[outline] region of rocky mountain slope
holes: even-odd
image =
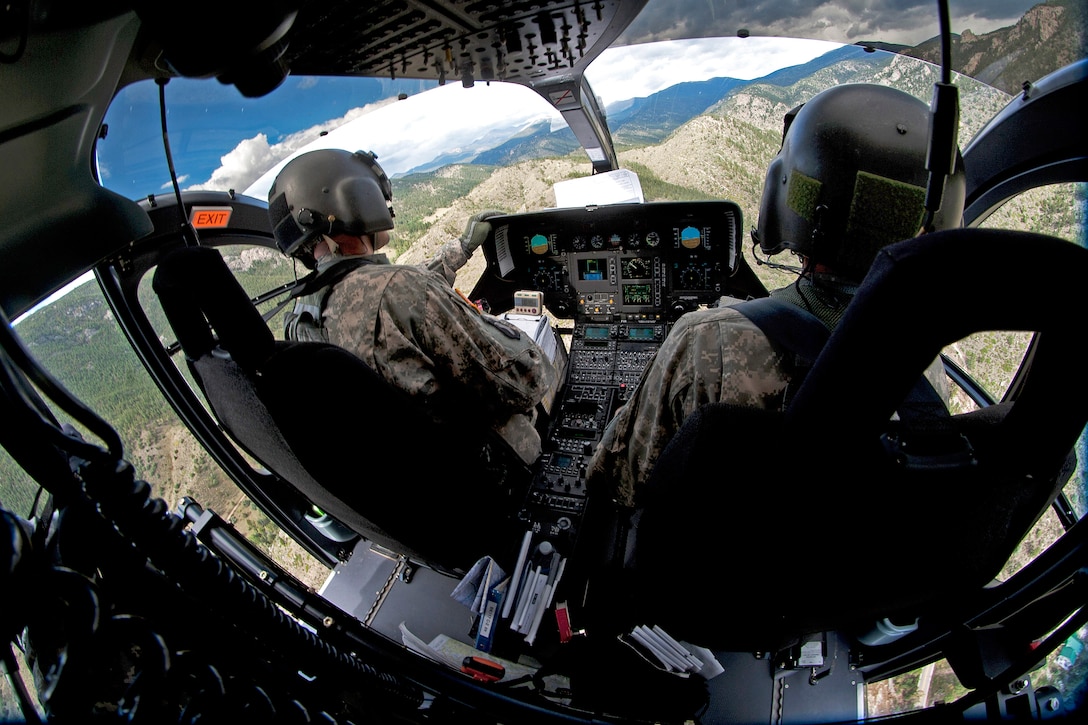
[[[950,50],[953,69],[1011,94],[1019,93],[1025,82],[1034,82],[1054,70],[1086,56],[1086,22],[1088,11],[1083,0],[1050,0],[1033,7],[1013,26],[977,36],[968,30],[953,36]],[[935,38],[912,48],[898,48],[898,52],[937,64],[941,62],[940,40]]]

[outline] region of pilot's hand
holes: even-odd
[[[495,210],[486,210],[473,215],[469,220],[464,233],[460,239],[461,247],[466,256],[471,256],[476,249],[481,245],[490,233],[491,225],[486,220],[491,217],[506,213]]]

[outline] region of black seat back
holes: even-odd
[[[806,633],[864,626],[886,616],[912,617],[979,590],[991,582],[1025,534],[1052,503],[1071,471],[1073,447],[1088,418],[1088,388],[1078,382],[1079,290],[1088,271],[1088,250],[1058,239],[1020,232],[964,229],[937,233],[887,247],[879,257],[785,413],[711,404],[693,413],[659,459],[639,511],[626,573],[627,596],[641,603],[636,616],[725,647],[769,649]],[[894,421],[891,416],[921,373],[944,347],[971,333],[988,330],[1037,330],[1029,374],[1015,399],[969,413],[934,420]],[[1020,282],[1032,282],[1033,294],[1014,294],[1013,267]]]
[[[322,343],[277,341],[216,249],[188,246],[161,261],[152,283],[206,399],[226,433],[245,451],[301,491],[310,502],[366,538],[443,570],[461,570],[511,537],[502,538],[527,484],[527,470],[517,467],[489,432],[472,425],[452,425],[437,421],[416,400],[386,382],[356,356],[336,346]]]

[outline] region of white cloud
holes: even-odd
[[[554,127],[563,123],[561,117],[544,99],[528,88],[508,83],[477,83],[470,89],[457,84],[448,84],[388,105],[378,113],[365,114],[339,126],[327,134],[294,148],[245,190],[246,195],[264,199],[279,169],[291,158],[303,152],[323,148],[373,151],[389,176],[406,172],[458,147],[490,147],[506,140],[512,132],[544,120],[550,121]]]
[[[242,189],[250,186],[267,169],[291,156],[305,146],[345,125],[395,102],[395,99],[388,99],[349,110],[343,117],[329,120],[285,137],[272,144],[263,132],[243,141],[221,158],[221,166],[214,171],[210,179],[206,182],[189,186],[186,190],[211,190]]]
[[[782,68],[807,62],[840,46],[840,44],[816,40],[784,40],[773,38],[745,38],[728,37],[720,38],[668,41],[645,45],[616,47],[605,50],[585,73],[595,93],[607,104],[647,96],[680,82],[699,81],[719,77],[728,77],[747,80],[761,77]]]

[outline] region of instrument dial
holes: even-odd
[[[647,260],[638,257],[627,260],[624,264],[624,278],[629,279],[641,279],[649,277],[649,265]]]
[[[681,271],[680,280],[682,289],[690,290],[703,289],[705,280],[705,272],[697,268],[689,267]]]

